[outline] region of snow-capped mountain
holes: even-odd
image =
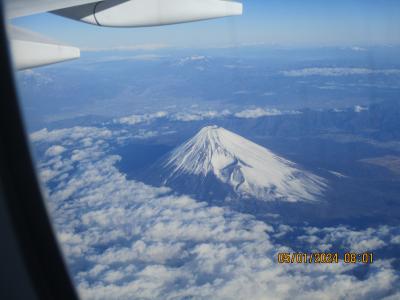
[[[172,151],[157,165],[159,179],[159,183],[169,186],[177,190],[205,198],[205,196],[252,198],[260,200],[280,200],[293,202],[300,201],[316,201],[326,187],[325,179],[306,171],[298,169],[296,164],[278,156],[267,149],[236,134],[221,127],[215,126],[207,126],[200,130],[195,136]]]

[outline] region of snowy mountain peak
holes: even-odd
[[[165,185],[171,180],[176,180],[179,176],[192,175],[206,176],[211,174],[223,183],[231,186],[235,193],[243,197],[249,197],[266,200],[305,201],[317,200],[317,196],[321,194],[326,186],[323,179],[311,173],[297,169],[295,164],[274,154],[269,150],[226,129],[214,125],[202,128],[195,136],[171,152],[163,163],[163,167],[167,168],[171,171],[165,181]]]

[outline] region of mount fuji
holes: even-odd
[[[327,187],[326,181],[322,178],[305,170],[301,170],[295,163],[278,156],[269,150],[257,144],[221,127],[215,126],[208,126],[203,128],[193,137],[170,152],[153,166],[146,177],[156,184],[168,186],[178,192],[193,195],[200,199],[208,200],[212,199],[222,201],[233,199],[252,199],[268,201],[278,200],[291,202],[304,201],[317,201]]]

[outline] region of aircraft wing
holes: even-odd
[[[31,15],[51,11],[68,7],[76,6],[93,2],[99,2],[95,0],[3,0],[5,10],[7,18],[13,18]]]
[[[102,1],[84,0],[4,0],[5,14],[8,19],[46,12],[50,12],[60,16],[98,26],[121,27],[133,27],[156,26],[196,21],[242,14],[242,4],[229,0],[106,0]],[[41,66],[80,57],[80,52],[78,48],[47,41],[36,34],[19,28],[12,27],[8,30],[11,48],[17,70]]]
[[[21,70],[39,66],[43,66],[80,57],[80,52],[78,48],[65,45],[31,31],[14,26],[8,24],[7,29],[9,38],[10,36],[10,49],[12,53],[15,66],[18,70]]]

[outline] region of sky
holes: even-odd
[[[154,45],[154,47],[221,47],[229,45],[241,45],[258,44],[296,46],[341,46],[396,45],[400,44],[400,1],[396,0],[284,0],[243,0],[244,11],[242,16],[231,17],[192,23],[146,28],[105,28],[78,22],[47,13],[14,19],[13,24],[35,31],[59,41],[85,49],[96,49],[126,47],[137,45]]]

